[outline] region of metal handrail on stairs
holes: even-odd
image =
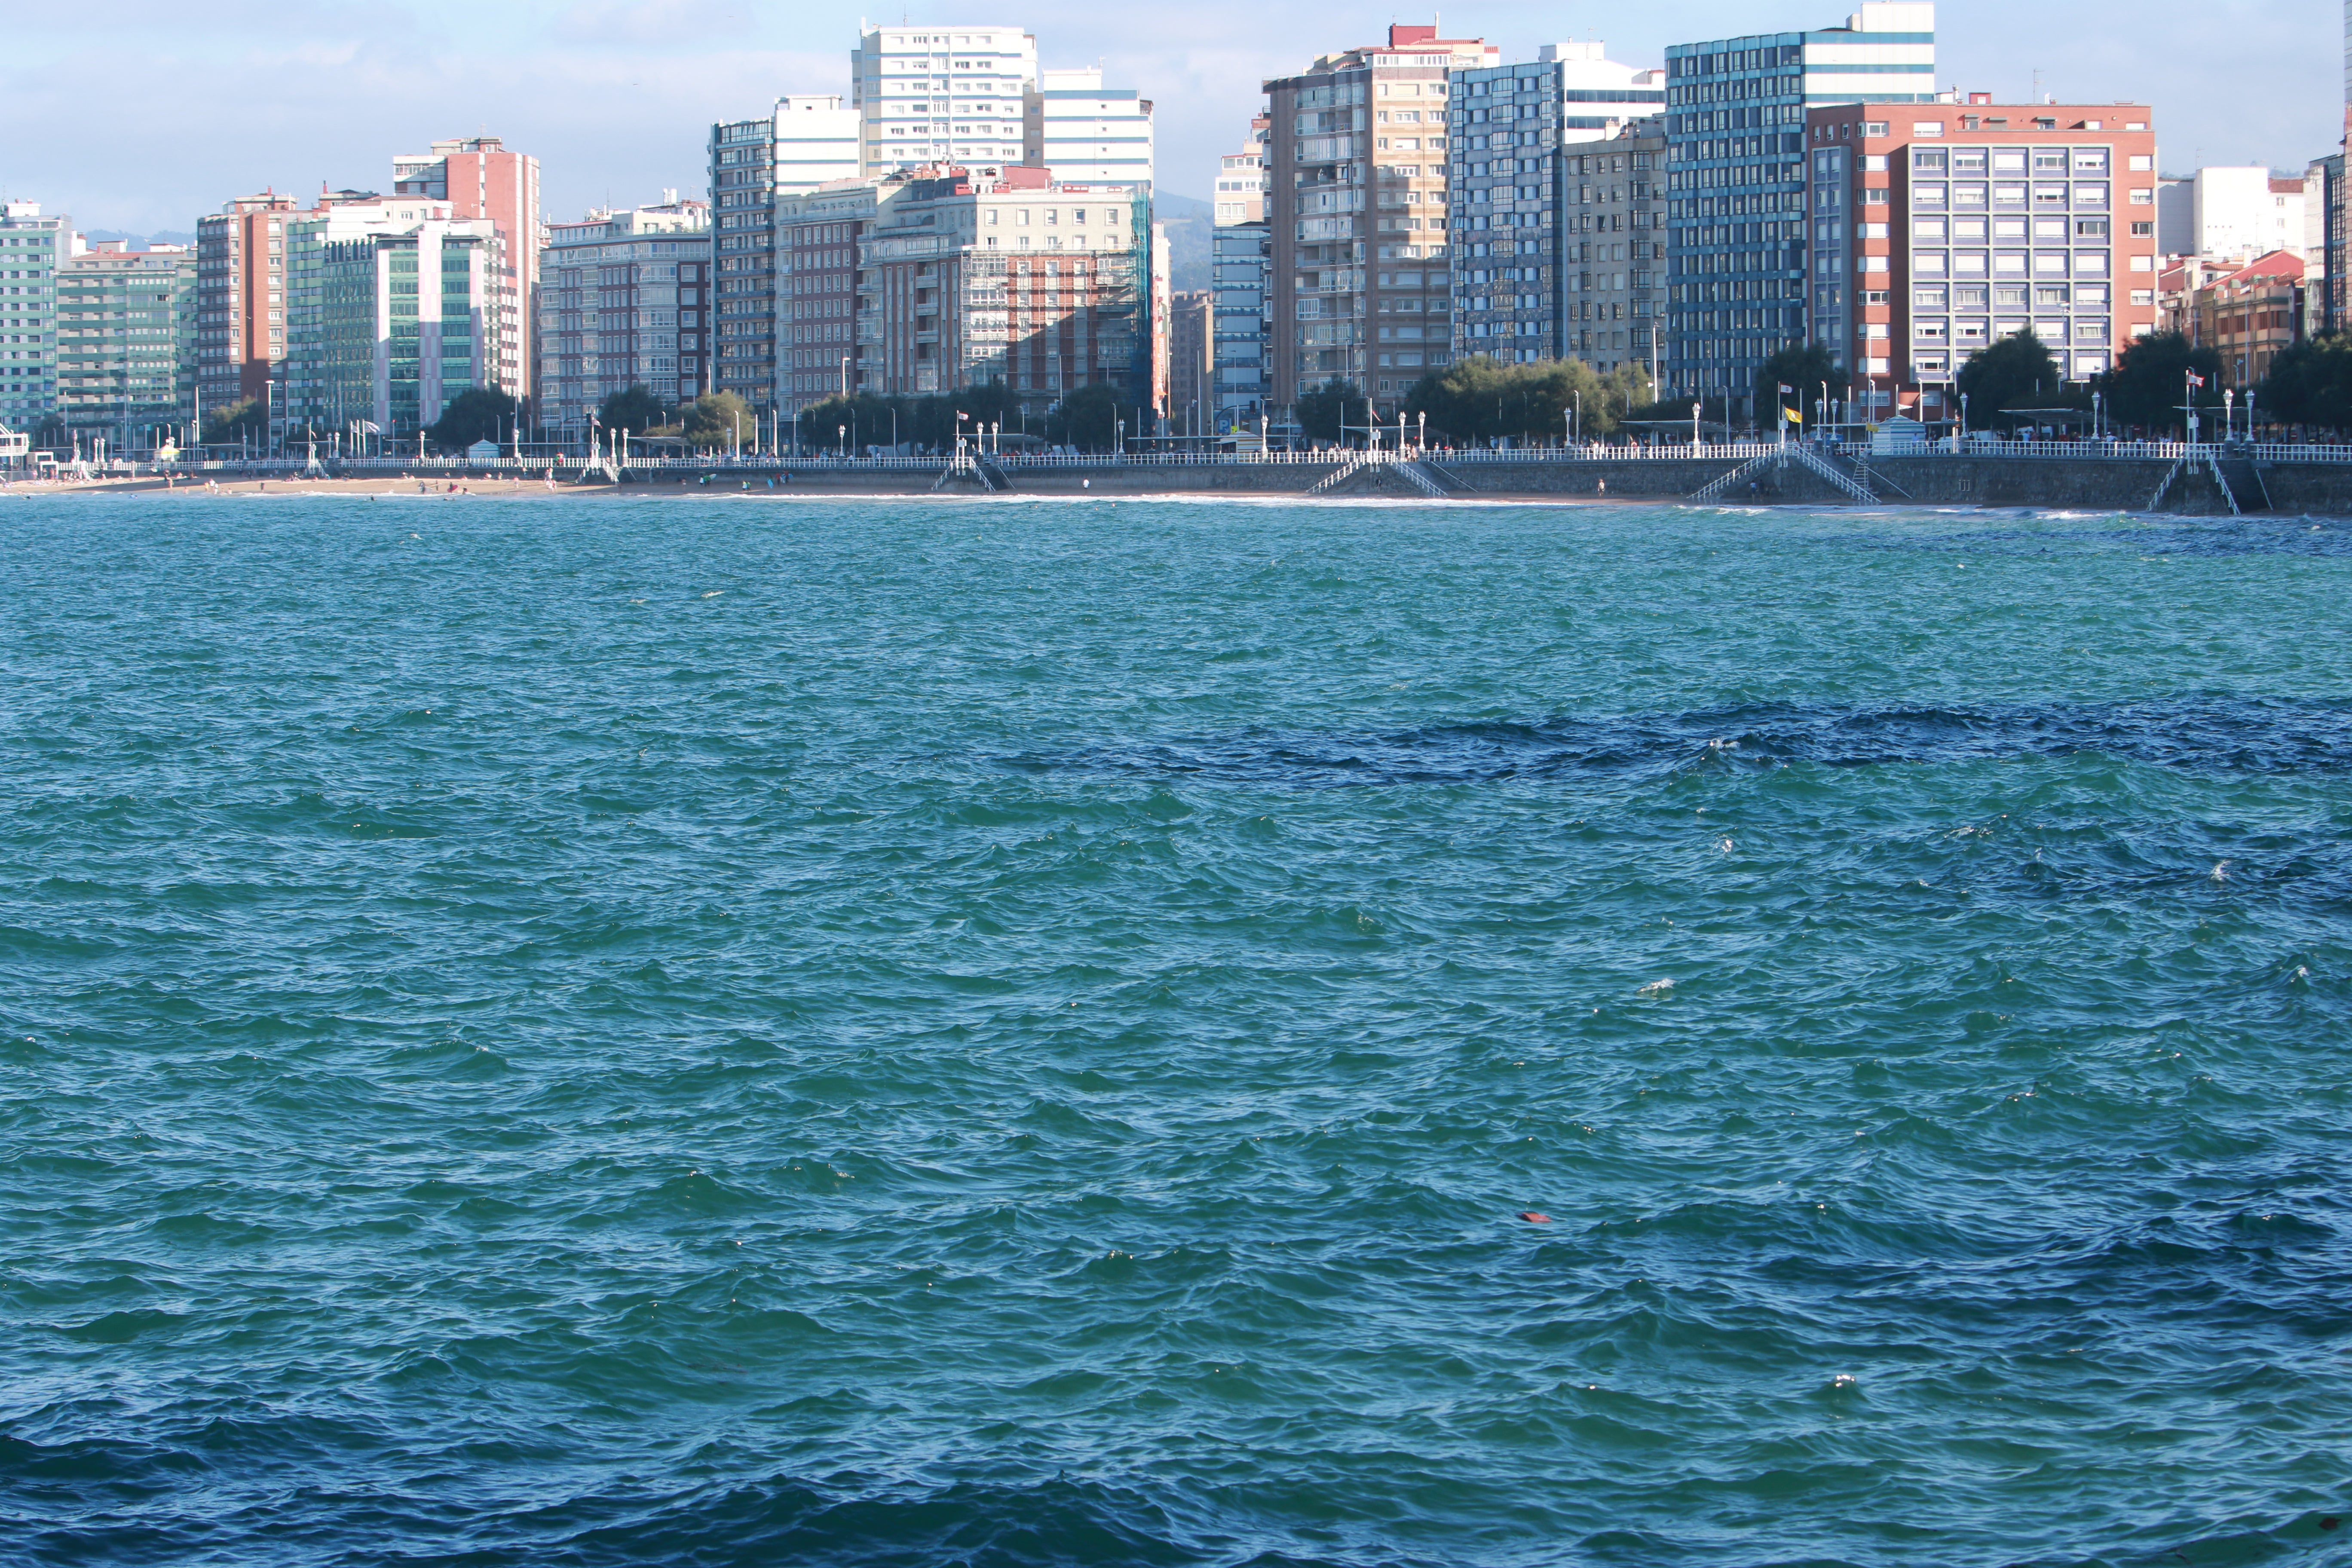
[[[1843,473],[1826,458],[1806,447],[1800,445],[1785,448],[1799,463],[1830,482],[1853,500],[1867,504],[1875,504],[1879,499],[1865,478],[1855,478]]]
[[[1338,468],[1308,489],[1304,494],[1310,497],[1326,493],[1370,465],[1371,460],[1366,454],[1360,452],[1353,455]]]
[[[1412,485],[1429,499],[1444,499],[1449,492],[1418,461],[1398,460],[1391,466]]]
[[[2232,516],[2243,516],[2242,509],[2220,466],[2218,458],[2209,451],[2204,456],[2204,463],[2215,480],[2230,508]]]
[[[1774,452],[1750,459],[1715,479],[1690,495],[1687,500],[1694,502],[1718,500],[1732,485],[1777,465],[1780,459],[1780,453]]]

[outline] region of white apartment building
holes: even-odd
[[[712,251],[708,205],[666,192],[663,204],[625,210],[592,212],[577,222],[551,224],[542,262],[539,340],[543,424],[570,430],[585,429],[589,414],[611,395],[639,384],[666,404],[690,399],[702,389],[700,370],[709,326],[701,289]]]
[[[1035,39],[1019,27],[998,25],[920,26],[875,28],[866,33],[852,56],[852,104],[861,125],[858,164],[848,173],[870,176],[940,161],[998,167],[1022,162],[1024,96],[1037,79]]]
[[[1611,140],[1618,137],[1628,124],[1659,114],[1664,101],[1665,73],[1663,68],[1633,67],[1608,59],[1603,41],[1585,40],[1544,45],[1538,49],[1538,64],[1551,67],[1552,88],[1560,97],[1559,143],[1570,144]]]
[[[1023,163],[1051,170],[1058,182],[1145,185],[1152,180],[1154,150],[1152,104],[1133,89],[1106,88],[1099,68],[1045,69],[1024,96]]]
[[[2305,184],[2301,179],[2279,179],[2263,166],[2220,166],[2199,169],[2191,184],[2191,218],[2195,255],[2230,258],[2260,257],[2280,249],[2301,252],[2305,245]]]
[[[2159,177],[2156,189],[2157,221],[2159,255],[2187,256],[2198,253],[2194,208],[2194,180],[2173,176]]]
[[[29,436],[56,408],[58,394],[57,338],[57,275],[71,253],[71,220],[65,216],[43,216],[37,203],[12,202],[0,205],[0,425]]]
[[[1251,140],[1244,150],[1222,156],[1215,184],[1213,200],[1213,223],[1218,226],[1265,221],[1266,184],[1265,149],[1269,122],[1264,115],[1254,118]]]
[[[856,176],[860,171],[859,150],[862,119],[857,109],[845,105],[840,96],[803,95],[778,99],[773,114],[772,190],[777,196],[804,194],[832,181]]]
[[[998,383],[1040,411],[1069,391],[1095,383],[1115,385],[1128,406],[1149,403],[1152,378],[1151,231],[1148,190],[1137,185],[1057,182],[1043,171],[1015,167],[991,180],[947,167],[887,186],[853,258],[856,330],[856,386],[887,395],[921,395]]]
[[[776,329],[781,283],[778,204],[859,174],[861,112],[835,96],[794,96],[779,99],[767,116],[714,125],[709,150],[717,318],[714,352],[705,384],[713,390],[732,391],[763,411],[773,407],[781,388]]]
[[[289,426],[327,435],[344,430],[405,438],[438,419],[447,404],[467,389],[504,386],[504,368],[512,363],[511,284],[503,228],[491,218],[456,218],[454,203],[412,195],[342,204],[288,216],[286,243],[288,327],[284,406]]]

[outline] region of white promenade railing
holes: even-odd
[[[787,472],[902,472],[935,474],[982,461],[1007,472],[1060,468],[1331,468],[1358,459],[1455,466],[1659,461],[1748,462],[1781,449],[1777,442],[1746,441],[1713,443],[1593,443],[1521,448],[1383,447],[1376,453],[1348,449],[1096,454],[1042,452],[929,456],[750,455],[730,458],[631,457],[620,467],[627,473],[762,477]],[[2111,439],[2036,441],[1973,437],[1885,447],[1832,441],[1809,443],[1813,450],[1882,464],[1893,459],[1981,458],[2190,462],[2248,460],[2262,464],[2352,465],[2352,445],[2305,443],[2197,443]],[[338,474],[450,479],[468,474],[520,479],[599,472],[609,458],[577,454],[488,459],[457,457],[319,458],[318,468]],[[297,478],[311,468],[302,454],[229,459],[88,463],[92,477],[148,477],[165,473]]]

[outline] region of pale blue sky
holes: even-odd
[[[488,131],[540,157],[550,216],[703,185],[702,142],[709,121],[757,112],[782,91],[845,91],[845,58],[866,11],[831,0],[753,5],[720,0],[112,0],[82,13],[56,0],[0,0],[0,30],[12,57],[0,65],[0,194],[70,212],[83,228],[190,229],[196,216],[247,190],[383,185],[391,156],[442,136]],[[2263,163],[2289,169],[2332,150],[2342,123],[2342,9],[2336,0],[1942,0],[1938,82],[2023,100],[2039,68],[2044,88],[2067,101],[2152,101],[2168,171],[2210,163]],[[1117,84],[1136,86],[1158,103],[1161,185],[1205,197],[1218,153],[1239,142],[1265,77],[1299,70],[1315,54],[1377,38],[1391,21],[1429,21],[1429,11],[1192,0],[1150,6],[1027,0],[973,5],[908,2],[871,13],[875,18],[1010,23],[1035,32],[1045,65],[1103,64]],[[1743,32],[1837,25],[1847,0],[1703,0],[1633,6],[1580,3],[1447,5],[1446,33],[1487,37],[1517,59],[1550,39],[1598,36],[1627,64],[1658,64],[1665,45]]]

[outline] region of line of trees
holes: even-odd
[[[1558,360],[1512,364],[1480,354],[1427,373],[1416,381],[1402,405],[1402,427],[1436,443],[1483,444],[1498,438],[1534,441],[1565,437],[1573,431],[1586,437],[1606,437],[1619,432],[1627,419],[1651,416],[1654,395],[1645,370],[1629,363],[1605,374],[1579,360]],[[1302,432],[1312,440],[1334,444],[1360,438],[1370,418],[1365,394],[1354,381],[1333,377],[1299,397],[1294,410]],[[1397,421],[1382,420],[1392,430]]]
[[[803,447],[818,450],[898,445],[936,451],[950,450],[959,432],[969,438],[995,425],[1017,446],[1025,437],[1090,451],[1112,451],[1120,440],[1122,420],[1127,437],[1138,436],[1137,411],[1127,405],[1117,384],[1096,383],[1072,389],[1042,415],[1025,411],[1018,394],[998,383],[940,395],[884,395],[860,392],[846,398],[835,396],[804,409],[798,418]]]
[[[2205,385],[2195,393],[2197,407],[2218,416],[2224,405],[2221,361],[2214,349],[2192,344],[2179,332],[2160,332],[2133,341],[2108,372],[2088,381],[2071,381],[2050,348],[2030,331],[1995,342],[1961,366],[1954,390],[1967,396],[1968,422],[1972,428],[1992,429],[2032,421],[2030,411],[2065,410],[2089,415],[2095,395],[2111,428],[2182,429],[2189,373],[2202,376]],[[2352,425],[2352,346],[2323,340],[2289,351],[2260,393],[2262,405],[2279,418],[2304,423]],[[1818,402],[1824,381],[1836,395],[1847,378],[1823,346],[1785,348],[1766,363],[1757,381],[1757,406],[1769,417],[1773,400],[1801,408]],[[1779,395],[1781,384],[1797,388],[1794,397]]]
[[[2224,404],[2220,355],[2212,349],[2193,344],[2180,332],[2159,332],[2133,341],[2108,372],[2087,382],[2069,382],[2056,359],[2036,335],[2029,331],[2002,339],[1970,359],[1957,377],[1956,390],[1966,396],[1969,425],[1981,429],[2030,421],[2026,409],[2066,409],[2087,414],[2093,409],[2095,395],[2111,428],[2185,429],[2184,395],[2192,393],[2187,380],[2191,372],[2203,378],[2204,387],[2193,391],[2196,407],[2219,414]]]
[[[2352,430],[2352,336],[2337,333],[2299,342],[2277,355],[2258,392],[2257,405],[2272,418],[2288,423],[2326,428],[2340,433]]]
[[[762,430],[761,418],[740,395],[730,392],[708,393],[682,406],[667,406],[641,384],[610,394],[598,407],[597,419],[604,432],[627,432],[632,437],[681,440],[697,450],[719,451],[755,446]]]

